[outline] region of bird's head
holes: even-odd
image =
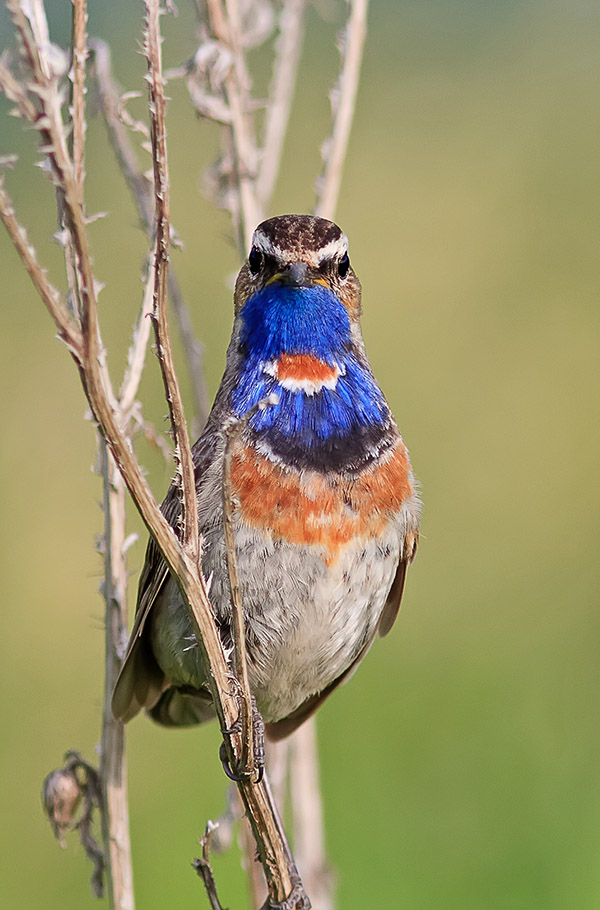
[[[350,263],[348,252],[348,240],[337,225],[325,219],[308,215],[284,215],[264,221],[255,230],[249,255],[238,276],[235,289],[235,311],[242,321],[242,336],[258,345],[275,335],[279,336],[280,353],[325,353],[326,347],[338,347],[342,340],[349,342],[357,331],[361,308],[361,290],[359,281]],[[267,357],[276,352],[264,351]],[[321,345],[317,336],[323,336]]]

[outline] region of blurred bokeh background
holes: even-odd
[[[600,6],[590,0],[402,0],[378,0],[372,5],[363,76],[338,212],[364,289],[364,332],[372,363],[396,414],[424,490],[423,538],[396,628],[318,715],[328,848],[339,879],[339,907],[485,910],[591,910],[600,906],[599,560]],[[100,724],[103,648],[100,560],[93,547],[101,525],[94,441],[76,371],[2,231],[0,241],[2,431],[0,437],[2,631],[0,635],[2,830],[0,901],[5,907],[93,908],[87,864],[73,836],[61,852],[40,810],[40,781],[71,746],[93,758]],[[140,718],[128,730],[132,834],[138,907],[205,907],[203,891],[189,866],[206,819],[221,813],[226,786],[217,758],[218,729],[167,732]],[[227,218],[202,195],[202,174],[218,146],[216,130],[195,120],[183,85],[171,82],[168,118],[173,220],[186,246],[172,257],[206,349],[206,373],[212,394],[218,385],[231,324],[231,294],[226,281],[238,267]],[[99,302],[114,375],[119,377],[141,292],[140,272],[146,244],[97,117],[88,131],[87,210],[111,213],[91,227],[96,276],[107,284]],[[334,44],[345,4],[332,2],[311,13],[298,91],[274,212],[311,210],[320,149],[330,124],[327,94],[339,64]],[[19,152],[20,164],[7,179],[20,215],[57,283],[63,283],[51,186],[30,165],[40,157],[18,121],[2,116],[0,152]],[[143,61],[137,50],[141,5],[90,0],[90,33],[109,40],[122,87],[143,91]],[[166,65],[178,65],[193,52],[192,13],[182,0],[179,18],[164,17]],[[236,852],[214,862],[225,905],[244,907],[244,880]],[[155,359],[150,355],[143,386],[145,414],[163,428],[165,409]],[[70,2],[48,2],[53,40],[68,41]],[[139,447],[158,496],[166,489],[170,474],[152,450]],[[13,41],[5,8],[0,13],[1,45]],[[259,88],[266,78],[266,55],[254,54]],[[140,570],[143,540],[131,552],[132,571]]]

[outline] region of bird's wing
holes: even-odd
[[[125,723],[132,718],[143,708],[152,708],[157,702],[167,686],[167,681],[154,656],[151,645],[148,620],[152,608],[169,574],[168,566],[154,540],[150,539],[147,547],[144,565],[140,577],[135,619],[124,660],[113,692],[112,705],[113,716]],[[179,488],[173,482],[160,509],[171,527],[177,530],[181,508]],[[210,442],[204,434],[192,449],[197,487],[212,453]]]
[[[402,550],[402,557],[399,562],[395,577],[389,592],[378,626],[379,635],[383,637],[389,633],[398,615],[404,590],[407,570],[416,553],[418,542],[418,532],[408,532]]]

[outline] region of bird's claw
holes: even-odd
[[[260,910],[310,910],[311,906],[311,902],[305,892],[297,871],[292,877],[291,881],[292,885],[292,890],[288,896],[281,902],[273,902],[270,896]]]
[[[251,716],[253,749],[253,754],[245,768],[237,767],[233,768],[225,742],[220,745],[219,756],[226,776],[231,780],[237,783],[248,778],[254,778],[255,783],[260,783],[264,777],[265,757],[265,735],[264,722],[262,716],[258,710],[254,697],[252,697],[252,712]],[[241,710],[231,727],[222,730],[223,735],[227,737],[242,733]]]

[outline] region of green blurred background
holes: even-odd
[[[428,0],[372,4],[363,76],[338,213],[365,291],[364,333],[374,369],[396,413],[424,491],[423,537],[398,626],[318,715],[328,846],[339,880],[339,908],[591,910],[600,906],[598,514],[599,373],[600,7],[590,0]],[[73,836],[65,852],[54,842],[40,808],[39,784],[69,746],[93,757],[100,724],[103,648],[100,561],[93,542],[102,525],[93,438],[76,371],[2,232],[0,239],[2,309],[0,483],[3,622],[0,636],[2,831],[0,902],[7,907],[92,908],[87,865]],[[189,864],[206,819],[221,813],[225,790],[215,725],[197,731],[167,732],[139,718],[129,728],[131,816],[138,907],[148,908],[207,906]],[[217,148],[216,130],[195,120],[182,85],[171,82],[168,121],[174,221],[186,247],[172,256],[206,351],[206,369],[211,395],[219,381],[231,324],[231,294],[225,281],[238,267],[227,220],[202,195],[202,173]],[[141,292],[140,271],[146,245],[97,117],[88,131],[87,209],[111,214],[91,227],[96,276],[107,284],[99,302],[114,375],[119,377]],[[328,92],[339,62],[333,45],[344,7],[335,3],[311,12],[297,100],[274,212],[311,210],[321,142],[329,130]],[[30,165],[39,157],[19,122],[2,117],[1,152],[18,151],[21,164],[7,179],[20,213],[57,283],[63,284],[51,187]],[[140,5],[91,0],[90,33],[111,41],[118,77],[125,88],[142,90],[143,61],[137,51]],[[178,19],[164,18],[166,64],[173,67],[193,52],[191,14],[182,0]],[[225,905],[244,907],[244,881],[235,852],[215,863]],[[150,356],[144,383],[145,415],[165,427],[156,361]],[[48,2],[53,40],[67,42],[70,3]],[[139,451],[161,496],[170,474],[143,444]],[[1,44],[11,42],[7,13],[1,10]],[[258,87],[263,92],[266,56],[257,53]],[[135,574],[143,557],[142,541],[130,553]]]

